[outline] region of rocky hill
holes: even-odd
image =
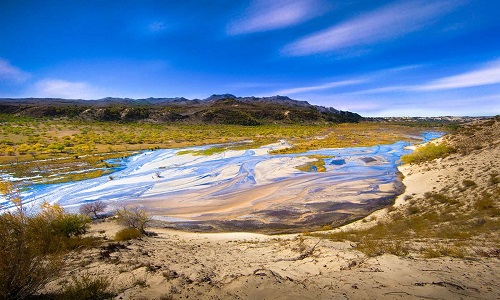
[[[190,100],[185,98],[149,98],[141,99],[119,98],[108,98],[93,100],[42,98],[0,99],[0,113],[14,114],[19,116],[42,117],[65,117],[104,121],[116,121],[125,122],[136,121],[152,123],[158,123],[179,122],[191,124],[225,124],[254,125],[274,123],[293,123],[358,122],[363,118],[355,113],[310,104],[306,101],[293,100],[285,96],[260,97],[239,97],[229,94],[213,95],[203,100],[197,99]]]
[[[435,124],[454,124],[471,122],[481,120],[487,120],[491,118],[490,116],[478,116],[474,117],[466,116],[440,116],[438,117],[372,117],[364,118],[364,121],[378,122],[389,123],[402,123],[411,124],[409,123],[420,124],[432,123]]]

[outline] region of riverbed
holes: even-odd
[[[292,231],[306,227],[336,226],[364,216],[377,209],[391,204],[395,197],[404,190],[397,169],[401,156],[411,151],[404,148],[410,145],[405,142],[369,147],[314,150],[299,154],[271,155],[269,151],[289,147],[286,141],[253,149],[239,150],[230,150],[210,155],[194,155],[191,151],[201,150],[211,146],[146,151],[125,159],[117,170],[110,175],[88,180],[58,184],[36,185],[21,194],[26,204],[43,202],[58,203],[70,211],[77,211],[81,204],[98,200],[106,202],[110,211],[124,205],[141,205],[159,220],[167,222],[173,227],[194,230],[213,231],[239,230],[260,231]],[[303,172],[296,168],[318,159],[323,160],[326,172],[317,172],[314,166]],[[439,137],[441,133],[428,132],[422,135],[422,140],[426,141]]]

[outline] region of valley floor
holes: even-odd
[[[116,299],[500,299],[500,276],[498,212],[498,178],[500,147],[497,136],[490,140],[480,138],[486,143],[482,148],[455,154],[426,164],[405,166],[401,170],[405,176],[403,183],[407,186],[406,192],[399,196],[394,207],[378,211],[365,219],[348,225],[340,230],[361,233],[386,221],[389,227],[407,224],[408,228],[400,228],[405,235],[400,244],[390,244],[402,248],[374,255],[360,248],[360,244],[367,244],[370,240],[351,241],[347,238],[336,242],[332,237],[339,230],[316,234],[267,235],[244,233],[191,233],[158,228],[150,229],[158,235],[127,242],[109,242],[100,248],[73,253],[67,257],[64,271],[66,275],[47,285],[46,292],[56,290],[73,275],[107,276],[110,281],[112,290],[117,293]],[[120,228],[111,219],[93,225],[90,234],[112,238]],[[392,242],[399,238],[392,229],[381,236]],[[418,228],[409,223],[402,223],[397,215],[425,225]],[[489,136],[498,131],[499,121],[493,131],[487,130]],[[398,251],[405,254],[397,256],[389,253]],[[462,251],[443,251],[454,247]]]

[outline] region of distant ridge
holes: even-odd
[[[125,122],[134,121],[157,123],[173,122],[219,124],[255,125],[277,123],[294,123],[357,122],[364,119],[358,114],[329,107],[311,105],[306,101],[295,100],[288,97],[279,95],[267,97],[238,97],[231,94],[215,94],[205,99],[188,99],[183,97],[167,98],[148,98],[138,99],[109,97],[101,99],[91,100],[51,98],[0,98],[0,113],[14,114],[19,116],[42,117],[64,117],[90,119],[104,121],[121,121]]]

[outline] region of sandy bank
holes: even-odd
[[[159,236],[123,243],[121,247],[87,250],[67,258],[65,266],[65,273],[86,272],[110,278],[112,289],[119,292],[116,299],[402,299],[476,299],[495,299],[499,296],[500,270],[499,260],[483,259],[471,261],[447,258],[433,259],[402,258],[391,255],[369,258],[352,248],[352,244],[296,235],[271,236],[247,233],[217,233],[213,234],[180,232],[162,229],[152,229]],[[102,231],[111,236],[119,227],[110,221],[92,227],[95,234]],[[60,283],[56,280],[49,287],[56,289]]]

